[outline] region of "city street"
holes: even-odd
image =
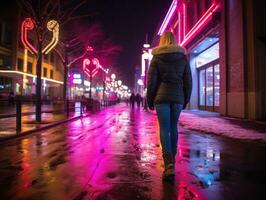
[[[19,140],[1,143],[0,155],[0,198],[4,199],[73,200],[79,199],[116,200],[133,200],[138,199],[145,200],[178,199],[182,200],[207,199],[266,199],[266,162],[266,145],[249,142],[240,142],[226,138],[187,130],[181,127],[179,129],[178,154],[176,158],[175,179],[173,183],[162,181],[163,163],[162,159],[157,120],[154,112],[146,112],[141,108],[132,108],[121,103],[84,118],[43,131]]]

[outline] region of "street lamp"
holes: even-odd
[[[119,87],[122,85],[122,81],[120,80],[118,80],[117,83]]]
[[[116,75],[113,73],[111,76],[112,80],[115,80],[116,79]]]

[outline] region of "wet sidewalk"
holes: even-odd
[[[159,140],[157,120],[155,115],[137,108],[133,109],[121,104],[116,106],[105,109],[94,115],[62,125],[56,127],[31,136],[24,139],[1,144],[0,155],[0,199],[54,199],[75,200],[80,199],[111,200],[132,200],[139,199],[143,200],[200,199],[265,199],[266,180],[265,163],[266,157],[265,153],[266,147],[258,144],[238,142],[223,138],[191,131],[180,127],[179,131],[178,154],[176,158],[176,175],[174,184],[162,182],[163,165]]]
[[[22,105],[22,113],[26,114],[28,115],[23,115],[21,119],[22,123],[21,124],[21,132],[23,132],[18,134],[22,134],[25,132],[30,131],[41,128],[48,125],[62,121],[68,119],[65,112],[63,110],[63,105],[54,106],[50,105],[43,105],[42,108],[42,121],[41,123],[37,123],[35,120],[35,106],[30,104],[26,104]],[[14,116],[5,117],[3,116],[11,115],[15,115],[16,113],[15,107],[14,106],[12,107],[1,107],[0,116],[0,140],[11,137],[17,135],[16,128],[16,117]],[[80,116],[80,104],[76,103],[75,107],[77,107],[71,111],[68,118],[72,118]]]

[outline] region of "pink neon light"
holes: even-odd
[[[186,32],[186,6],[184,2],[183,5],[183,17],[184,15],[183,20],[183,35],[185,38]]]
[[[99,65],[99,60],[97,58],[93,58],[92,61],[93,64],[95,65]]]
[[[162,34],[165,30],[168,24],[171,19],[174,12],[177,6],[177,0],[173,0],[173,1],[167,13],[166,17],[161,26],[158,32],[158,35],[162,35]]]
[[[178,14],[178,23],[179,21],[178,26],[178,44],[180,44],[181,40],[181,29],[180,31],[181,27],[181,23],[180,19],[181,21],[181,16],[179,15],[181,15],[179,11]]]
[[[28,32],[29,30],[33,30],[34,28],[34,22],[31,18],[27,18],[22,22],[21,31],[21,40],[25,48],[29,50],[32,54],[35,53],[36,55],[37,51],[33,46],[32,46],[28,40]]]
[[[199,30],[203,28],[205,24],[209,21],[214,11],[215,12],[219,7],[219,5],[216,5],[214,2],[212,5],[201,18],[193,27],[185,36],[183,42],[182,40],[181,46],[184,46]]]
[[[92,77],[93,77],[97,74],[99,67],[99,63],[98,59],[94,58],[93,57],[92,62],[91,64],[91,61],[88,59],[84,59],[83,62],[83,70],[87,76]],[[91,69],[92,68],[92,64],[94,65],[95,65],[95,68]]]

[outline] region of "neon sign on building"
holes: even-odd
[[[173,20],[175,16],[176,18],[177,16],[178,24],[177,38],[180,45],[183,46],[187,45],[199,32],[203,30],[206,26],[212,19],[213,13],[217,11],[220,7],[218,2],[214,0],[213,0],[210,6],[209,7],[196,23],[189,29],[187,29],[188,25],[188,19],[187,21],[188,12],[186,3],[183,1],[173,0],[173,1],[161,26],[158,32],[158,35],[162,35],[164,32],[170,28],[170,24]],[[189,11],[192,12],[194,11]]]

